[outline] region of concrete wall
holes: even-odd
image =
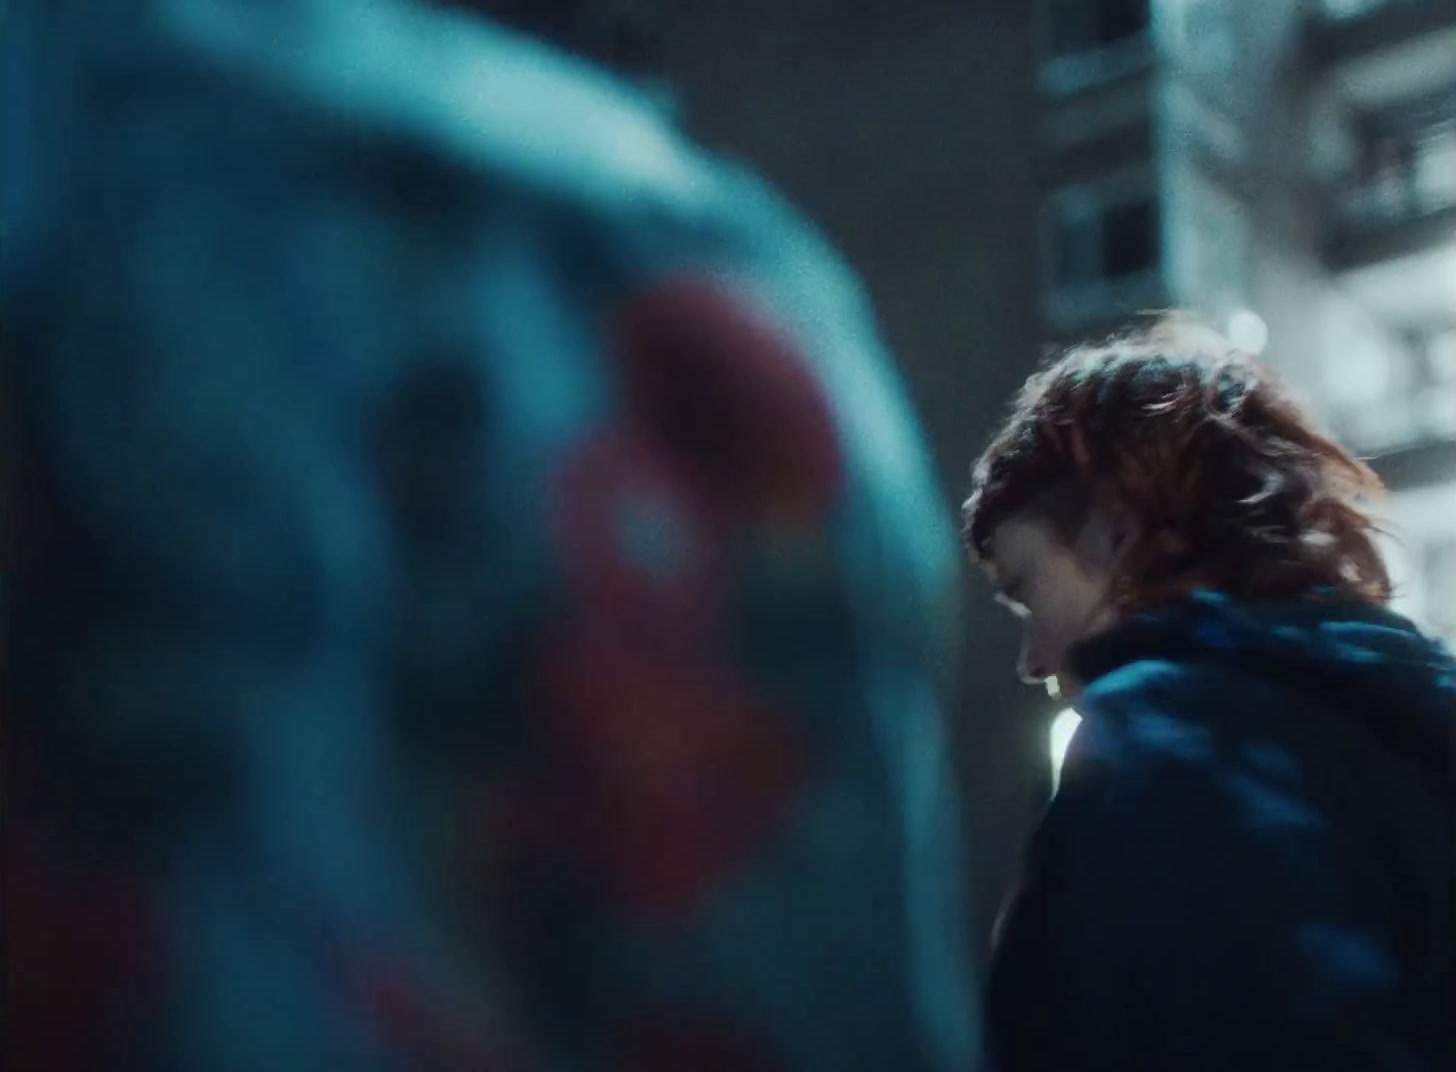
[[[653,13],[669,73],[682,96],[684,125],[708,143],[750,161],[820,223],[866,281],[933,443],[950,509],[964,492],[969,465],[1012,392],[1037,358],[1035,234],[1035,112],[1031,20],[1034,6],[1024,0],[859,0],[741,0],[733,4],[680,0]],[[1045,795],[1047,697],[1014,679],[1015,629],[976,577],[967,577],[969,631],[959,715],[979,926],[985,928],[1010,876],[1018,846]]]

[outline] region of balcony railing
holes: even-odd
[[[1353,407],[1336,414],[1334,422],[1341,438],[1359,452],[1377,458],[1390,457],[1391,481],[1408,486],[1456,475],[1428,471],[1433,467],[1450,467],[1456,452],[1456,386],[1445,384],[1422,387],[1406,396],[1374,399],[1359,407]]]
[[[1326,63],[1345,61],[1415,40],[1456,26],[1456,5],[1447,0],[1319,0],[1308,26],[1311,45],[1317,58]]]
[[[1154,52],[1150,30],[1151,8],[1149,0],[1080,0],[1075,4],[1060,0],[1041,0],[1037,8],[1042,57],[1039,81],[1042,92],[1052,97],[1065,97],[1144,73],[1152,67]]]
[[[1377,459],[1376,468],[1392,488],[1407,488],[1456,480],[1456,328],[1409,339],[1409,345],[1392,347],[1387,351],[1359,350],[1340,354],[1341,397],[1329,399],[1334,405],[1333,422],[1340,437],[1359,452]]]
[[[1446,129],[1415,144],[1391,145],[1361,174],[1354,175],[1330,192],[1328,248],[1331,260],[1339,267],[1351,267],[1456,239],[1456,122]]]
[[[1382,451],[1370,451],[1372,466],[1390,491],[1396,492],[1448,483],[1456,480],[1456,438],[1441,439],[1431,438],[1416,443]]]
[[[1447,130],[1413,145],[1392,145],[1382,160],[1372,166],[1366,174],[1336,192],[1336,205],[1340,226],[1357,230],[1384,226],[1412,217],[1426,215],[1456,204],[1456,121]]]
[[[1337,22],[1368,17],[1392,8],[1413,7],[1423,3],[1428,3],[1428,0],[1320,0],[1320,14],[1327,19]]]

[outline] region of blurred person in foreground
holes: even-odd
[[[1452,746],[1456,720],[1456,667],[1448,650],[1386,607],[1391,591],[1364,502],[1380,488],[1372,471],[1316,429],[1267,372],[1191,319],[1173,315],[1100,344],[1078,345],[1028,381],[976,467],[964,518],[968,547],[1025,628],[1019,672],[1030,682],[1052,680],[1084,718],[1066,756],[1059,789],[1029,847],[1023,878],[1003,916],[987,983],[987,1036],[997,1072],[1179,1070],[1429,1072],[1453,1068],[1453,927],[1456,923]]]
[[[6,5],[3,150],[7,630],[4,754],[5,1072],[616,1069],[655,1072],[967,1068],[977,1050],[956,812],[941,699],[955,644],[956,542],[925,452],[858,285],[816,233],[757,180],[685,141],[648,89],[491,22],[487,3],[439,7],[382,0],[169,0],[106,6],[73,0],[14,0]],[[509,5],[519,26],[572,26],[561,5]]]

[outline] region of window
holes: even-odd
[[[1160,215],[1155,198],[1150,194],[1102,201],[1081,195],[1060,197],[1054,205],[1050,239],[1051,273],[1053,286],[1072,287],[1125,278],[1155,269],[1160,261]]]
[[[1117,278],[1147,270],[1155,266],[1158,260],[1158,215],[1156,202],[1148,200],[1110,207],[1104,216],[1101,252],[1103,275],[1108,278]]]
[[[1044,11],[1049,58],[1056,59],[1112,48],[1133,40],[1146,32],[1149,24],[1149,0],[1045,0]]]
[[[1098,44],[1104,47],[1132,37],[1147,29],[1149,21],[1149,0],[1103,0],[1095,5],[1098,15]]]
[[[1040,261],[1043,277],[1041,300],[1043,317],[1059,331],[1075,332],[1140,309],[1161,307],[1173,300],[1165,267],[1161,174],[1148,164],[1138,164],[1064,186],[1052,192],[1042,208],[1040,228]]]

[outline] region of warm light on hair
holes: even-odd
[[[1326,588],[1374,601],[1388,600],[1391,586],[1360,498],[1382,490],[1374,472],[1321,432],[1267,371],[1209,327],[1174,315],[1100,343],[1076,346],[1028,380],[974,470],[972,491],[962,511],[970,553],[985,561],[993,529],[1018,512],[1057,509],[1077,516],[1047,518],[1063,537],[1072,532],[1094,505],[1126,518],[1133,530],[1115,595],[1122,606],[1146,605],[1198,586],[1219,588],[1238,598],[1289,598]]]

